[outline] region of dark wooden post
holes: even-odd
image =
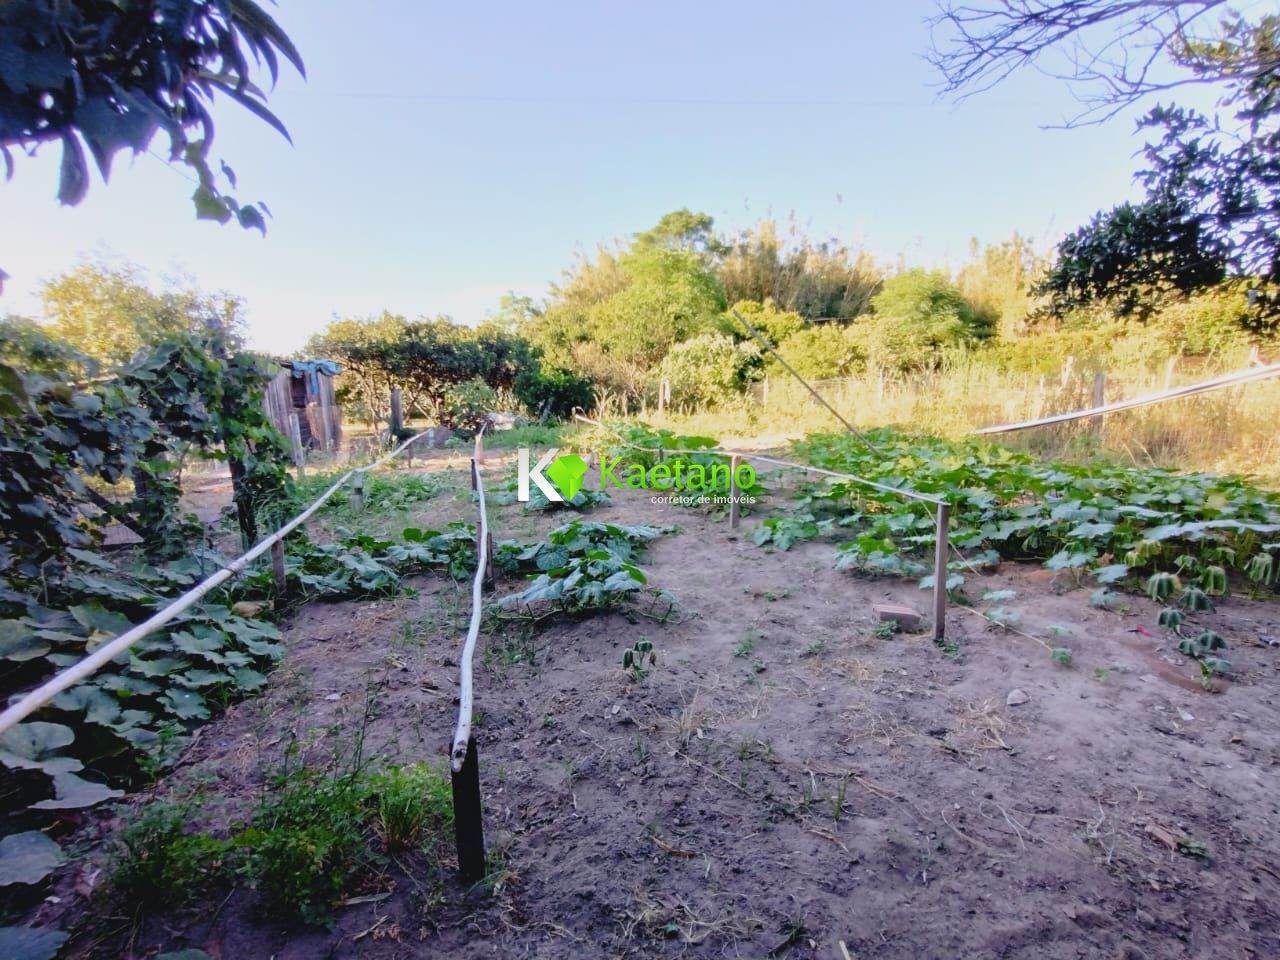
[[[290,424],[291,440],[296,471],[298,481],[305,477],[306,454],[302,443],[299,416],[296,410],[290,414]]]
[[[740,491],[737,479],[737,471],[742,459],[737,455],[732,455],[730,462],[730,483],[729,492],[730,496],[729,517],[729,524],[731,529],[735,529],[739,526],[740,518],[740,508],[739,503]]]
[[[1094,407],[1101,407],[1104,403],[1106,373],[1100,371],[1095,375],[1092,393],[1092,402]],[[1091,427],[1100,438],[1103,433],[1103,416],[1099,415],[1092,418]]]
[[[275,540],[270,549],[275,590],[278,599],[283,599],[286,593],[287,583],[284,548],[281,540]]]
[[[393,444],[397,443],[404,428],[402,405],[402,395],[401,388],[396,387],[391,390],[390,407],[390,428]]]
[[[362,512],[365,504],[365,491],[364,486],[365,474],[362,472],[357,472],[353,478],[352,505],[356,512]]]
[[[460,874],[465,882],[474,883],[484,878],[486,870],[477,751],[474,737],[469,737],[464,762],[458,771],[452,772],[451,777],[456,847]]]
[[[949,519],[951,506],[946,503],[940,503],[937,508],[935,547],[935,578],[933,604],[934,610],[934,642],[942,642],[945,637],[945,616],[947,596]]]

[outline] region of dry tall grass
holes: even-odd
[[[1044,457],[1078,462],[1103,458],[1140,465],[1246,474],[1271,487],[1280,486],[1280,380],[1271,380],[1108,415],[1099,432],[1089,420],[1013,433],[991,439]],[[1091,406],[1095,365],[1074,363],[1052,375],[1032,373],[1011,374],[975,353],[940,370],[897,381],[868,376],[817,384],[821,395],[857,427],[890,425],[955,439],[982,427],[1037,418]],[[747,397],[720,408],[695,412],[646,413],[647,422],[683,433],[705,433],[732,444],[776,444],[814,431],[840,429],[837,420],[784,372]],[[1105,398],[1109,402],[1197,381],[1248,366],[1247,354],[1193,364],[1181,360],[1170,375],[1165,363],[1132,363],[1107,371]]]

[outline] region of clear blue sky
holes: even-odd
[[[929,0],[792,2],[502,3],[468,4],[395,0],[283,0],[275,12],[308,63],[307,81],[286,73],[270,101],[293,134],[293,146],[230,102],[220,105],[214,157],[225,157],[239,173],[242,200],[264,199],[274,213],[267,236],[194,220],[186,171],[146,155],[119,159],[109,187],[96,182],[81,207],[60,209],[55,202],[57,150],[20,162],[14,181],[0,184],[0,265],[12,275],[0,311],[36,312],[39,281],[72,267],[79,255],[132,260],[159,277],[184,274],[206,288],[239,292],[248,302],[252,341],[262,349],[290,351],[335,315],[448,313],[465,322],[480,321],[508,289],[537,296],[571,261],[575,251],[646,228],[668,210],[684,206],[712,213],[720,227],[743,228],[766,214],[795,217],[814,234],[862,244],[880,259],[937,265],[962,261],[970,238],[996,242],[1017,229],[1046,246],[1100,208],[1133,195],[1133,118],[1071,131],[1041,129],[1078,110],[1065,87],[1032,72],[958,105],[938,98],[927,62]]]

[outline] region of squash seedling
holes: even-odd
[[[652,642],[643,638],[634,643],[631,647],[624,650],[622,663],[624,670],[628,670],[636,681],[643,680],[648,674],[648,667],[656,665],[657,659]]]
[[[1206,594],[1214,596],[1225,596],[1228,588],[1226,572],[1223,566],[1217,565],[1212,565],[1205,568],[1200,578],[1201,587]]]
[[[1200,611],[1213,612],[1215,607],[1206,591],[1198,587],[1188,586],[1183,592],[1179,600],[1179,605],[1184,609],[1190,612],[1196,612]]]
[[[1161,602],[1167,600],[1177,590],[1181,588],[1181,582],[1177,575],[1166,572],[1157,572],[1150,577],[1147,584],[1147,594],[1154,601]]]
[[[1276,575],[1276,564],[1274,556],[1269,553],[1259,553],[1252,557],[1245,568],[1245,575],[1252,585],[1251,590],[1251,596],[1255,598],[1262,587],[1275,583]]]

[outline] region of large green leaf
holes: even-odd
[[[88,807],[107,800],[124,796],[123,791],[108,788],[104,785],[85,780],[72,772],[54,774],[55,798],[38,802],[30,806],[35,809],[54,810],[77,809]]]
[[[85,720],[92,723],[109,724],[117,719],[121,711],[120,701],[92,683],[83,683],[62,692],[53,699],[53,704],[57,709],[72,712],[83,712]]]
[[[48,928],[0,927],[0,956],[7,960],[52,960],[70,935],[64,932]]]
[[[45,655],[52,649],[52,644],[39,636],[23,622],[18,620],[0,620],[0,659],[21,662],[36,659]]]
[[[0,840],[0,885],[38,883],[55,870],[63,860],[61,849],[57,843],[40,831],[28,831],[7,836]]]
[[[42,761],[59,749],[74,743],[75,737],[73,730],[65,725],[40,721],[34,721],[17,724],[0,734],[0,750],[16,757],[35,762]]]

